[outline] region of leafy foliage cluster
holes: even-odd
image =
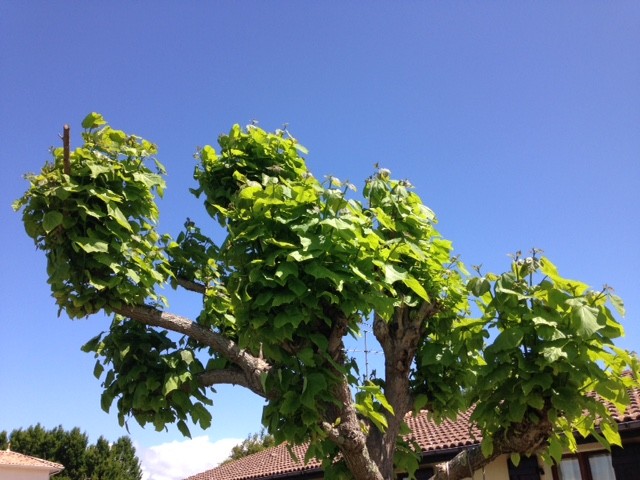
[[[169,337],[166,331],[158,331],[128,319],[117,317],[112,324],[108,335],[100,334],[83,346],[83,351],[94,352],[103,359],[95,364],[94,375],[99,379],[104,371],[103,363],[111,366],[103,380],[104,391],[101,397],[101,407],[108,412],[115,399],[120,426],[124,426],[128,415],[132,416],[140,425],[152,424],[158,432],[170,424],[175,424],[183,434],[189,436],[188,419],[207,429],[211,423],[211,415],[205,406],[213,404],[197,381],[197,375],[205,369],[190,349],[178,348],[177,343]]]
[[[53,149],[53,162],[46,164],[41,173],[26,176],[32,187],[13,207],[17,209],[23,207],[23,219],[26,231],[38,247],[46,252],[49,282],[57,304],[72,318],[83,317],[103,309],[109,312],[123,304],[138,304],[149,300],[158,301],[154,288],[160,282],[165,281],[169,273],[154,225],[159,216],[154,194],[162,195],[165,185],[161,174],[164,170],[161,164],[155,160],[157,172],[151,170],[143,163],[157,152],[156,146],[147,141],[107,126],[100,115],[92,114],[84,119],[83,147],[75,150],[70,157],[71,173],[66,175],[63,170],[63,148]]]
[[[83,347],[97,355],[96,377],[104,375],[103,409],[116,402],[121,424],[129,416],[160,429],[173,422],[188,435],[187,419],[206,427],[211,423],[207,386],[239,382],[266,398],[262,421],[277,442],[310,442],[309,455],[323,460],[327,474],[340,479],[347,466],[335,460],[337,454],[350,455],[346,445],[361,434],[373,450],[379,444],[392,445],[396,467],[410,471],[417,465],[415,448],[402,422],[406,411],[427,408],[438,419],[454,416],[475,404],[473,418],[483,433],[482,450],[487,457],[500,453],[521,454],[540,448],[557,460],[565,448],[575,448],[574,432],[594,435],[606,446],[619,442],[616,425],[602,401],[611,402],[622,410],[628,401],[626,389],[636,383],[637,359],[612,343],[624,333],[612,310],[624,315],[623,302],[608,288],[595,292],[583,283],[563,278],[552,263],[535,250],[529,258],[516,254],[507,273],[470,275],[435,228],[436,218],[406,180],[394,180],[388,170],[379,167],[366,181],[361,199],[356,198],[354,186],[330,176],[321,182],[310,173],[302,156],[307,152],[285,129],[269,133],[252,124],[243,129],[237,125],[218,139],[219,151],[208,145],[198,151],[193,193],[203,200],[207,212],[227,234],[219,245],[189,219],[175,240],[154,230],[158,212],[154,199],[164,191],[163,169],[157,161],[155,173],[144,163],[155,155],[155,145],[111,128],[99,114],[85,118],[84,145],[71,155],[71,174],[63,174],[60,149],[39,175],[29,175],[30,189],[14,206],[22,209],[27,232],[47,255],[49,282],[59,307],[75,318],[100,310],[118,314],[111,327]],[[385,374],[361,383],[357,364],[345,354],[343,336],[357,336],[366,319],[374,321],[374,332],[386,355]],[[202,310],[195,323],[162,311],[165,303],[155,289],[165,283],[203,294]],[[536,425],[544,441],[520,447],[506,441]],[[163,328],[186,335],[175,342]],[[359,420],[349,424],[351,410]]]
[[[471,279],[468,284],[483,313],[482,323],[499,334],[484,351],[484,365],[478,371],[478,383],[485,387],[476,394],[476,407],[472,417],[483,431],[492,436],[524,418],[536,423],[544,416],[557,426],[549,441],[549,453],[558,462],[565,450],[576,451],[574,431],[585,437],[593,434],[603,446],[620,445],[616,422],[609,415],[603,398],[622,412],[628,403],[627,389],[635,382],[631,376],[619,377],[629,364],[637,369],[637,360],[628,352],[614,345],[613,340],[623,335],[623,329],[609,308],[608,303],[623,317],[625,313],[623,302],[608,286],[598,293],[583,283],[561,277],[553,264],[534,250],[532,256],[523,258],[519,252],[514,256],[511,271],[499,275],[489,274]],[[483,441],[485,454],[491,454],[491,441]]]
[[[67,431],[60,426],[49,430],[38,424],[24,429],[16,429],[9,433],[5,431],[0,432],[0,449],[5,449],[10,445],[12,451],[62,464],[66,468],[54,478],[61,480],[141,480],[142,474],[139,461],[134,447],[128,437],[121,437],[111,445],[104,437],[99,437],[95,444],[89,444],[88,437],[77,428]]]
[[[463,284],[450,256],[451,244],[440,238],[434,227],[434,215],[411,189],[407,181],[394,181],[386,170],[381,169],[366,181],[364,202],[347,197],[351,186],[332,177],[321,183],[308,170],[299,153],[307,151],[285,133],[269,134],[253,126],[244,131],[235,125],[229,135],[220,137],[220,155],[210,147],[202,148],[195,176],[201,186],[194,193],[204,196],[206,209],[229,232],[214,265],[210,257],[202,269],[216,267],[225,281],[229,303],[225,310],[233,313],[233,324],[240,346],[255,352],[261,351],[277,368],[277,374],[264,380],[285,394],[265,408],[264,421],[280,440],[304,441],[313,432],[320,437],[325,436],[319,426],[320,414],[334,399],[324,393],[345,375],[353,376],[355,365],[331,357],[329,345],[336,310],[344,318],[344,330],[357,336],[363,318],[374,313],[388,321],[392,319],[394,308],[402,304],[415,307],[430,299],[437,301],[443,314],[434,320],[432,329],[450,330],[454,308],[463,308],[466,300]],[[367,395],[363,395],[358,411],[384,429],[386,421]],[[441,402],[443,408],[451,402]]]

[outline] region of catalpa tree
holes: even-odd
[[[517,462],[522,454],[540,453],[550,462],[577,446],[573,434],[592,435],[606,446],[619,443],[617,426],[602,402],[610,402],[623,411],[628,400],[626,389],[636,381],[624,370],[639,370],[635,357],[612,343],[624,330],[611,310],[624,314],[622,301],[607,288],[597,292],[580,282],[563,278],[552,263],[535,251],[527,258],[517,254],[505,274],[469,274],[435,227],[436,217],[405,180],[394,180],[388,170],[379,167],[366,181],[359,200],[352,185],[330,178],[323,182],[312,175],[304,162],[305,149],[283,129],[271,134],[251,124],[244,129],[237,125],[218,139],[219,151],[208,145],[198,151],[193,194],[202,199],[208,215],[224,232],[224,240],[217,244],[190,220],[175,238],[157,232],[158,206],[165,184],[154,144],[111,127],[95,112],[83,119],[83,145],[74,151],[59,147],[40,173],[27,176],[31,187],[14,207],[22,212],[26,232],[46,255],[49,284],[59,309],[73,319],[101,312],[114,316],[110,328],[82,347],[98,357],[94,374],[103,381],[102,407],[107,411],[115,403],[121,425],[132,419],[160,430],[173,423],[187,436],[189,421],[208,428],[213,387],[220,384],[240,385],[265,399],[262,422],[278,442],[309,443],[308,456],[321,460],[327,479],[390,480],[396,471],[415,472],[420,455],[404,421],[408,413],[426,408],[435,419],[452,418],[474,405],[472,419],[483,433],[482,445],[464,451],[436,472],[435,478],[459,479],[504,453]],[[346,336],[357,337],[368,320],[385,356],[380,374],[364,379],[345,349]],[[203,308],[193,320],[170,312],[158,288],[166,285],[191,292]]]

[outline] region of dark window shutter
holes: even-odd
[[[616,480],[637,480],[640,474],[640,444],[628,444],[623,447],[625,448],[616,447],[612,448],[612,463],[616,476]]]
[[[509,459],[508,463],[509,475],[509,480],[540,480],[540,469],[536,455],[530,457],[522,457],[517,468]]]

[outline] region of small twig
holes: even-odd
[[[68,124],[65,124],[63,128],[63,146],[64,150],[63,157],[63,170],[66,175],[70,175],[71,171],[70,160],[70,128]]]

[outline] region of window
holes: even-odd
[[[589,457],[589,465],[593,479],[613,480],[617,479],[616,478],[611,459],[611,457],[608,453],[604,454],[594,455]]]
[[[553,469],[554,480],[616,480],[616,476],[614,470],[610,453],[603,451],[597,451],[593,452],[582,452],[575,455],[564,457],[559,465]]]

